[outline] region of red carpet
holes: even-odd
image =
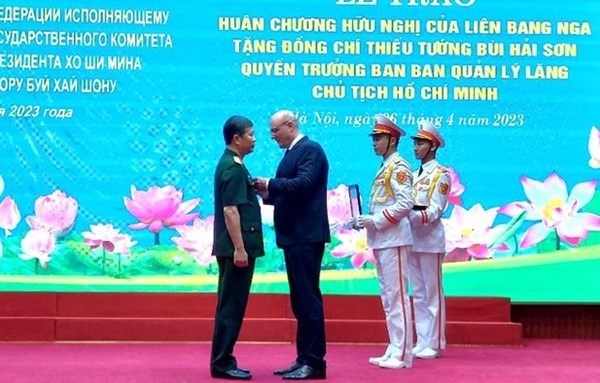
[[[330,344],[327,358],[328,364],[328,383],[355,382],[380,382],[457,383],[461,382],[514,383],[596,382],[600,380],[600,341],[562,340],[525,340],[524,346],[450,346],[443,358],[436,360],[415,360],[413,368],[402,370],[385,370],[369,365],[367,361],[368,357],[382,353],[383,345],[364,345]],[[33,383],[194,383],[218,381],[210,379],[208,365],[210,345],[205,343],[0,343],[0,382]],[[272,368],[285,366],[293,360],[295,346],[288,344],[254,344],[246,343],[238,345],[236,352],[240,366],[252,370],[254,382],[281,382],[281,378],[272,375]]]

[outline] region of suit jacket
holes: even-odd
[[[423,171],[420,176],[417,169],[413,174],[413,197],[416,205],[423,207],[425,209],[415,210],[411,211],[409,217],[412,230],[414,243],[412,249],[413,252],[445,253],[445,236],[443,224],[441,221],[441,217],[447,207],[449,191],[450,193],[451,180],[449,172],[439,164],[437,160],[432,160],[423,165]]]
[[[215,171],[214,180],[214,214],[213,245],[212,254],[218,256],[233,257],[234,247],[225,223],[223,206],[237,206],[239,213],[242,238],[245,249],[249,257],[258,257],[264,255],[264,247],[260,207],[251,176],[242,162],[233,151],[226,149],[220,159]]]
[[[327,211],[327,189],[329,165],[325,153],[319,144],[309,139],[305,136],[296,143],[291,149],[287,150],[279,165],[274,178],[270,179],[268,185],[268,196],[263,203],[274,205],[274,224],[277,246],[283,248],[299,244],[330,242],[330,232]]]
[[[412,176],[408,165],[404,159],[396,152],[386,159],[377,173],[373,182],[369,205],[369,211],[373,216],[374,227],[367,227],[367,238],[368,246],[373,249],[380,249],[408,245],[412,245],[412,235],[408,215],[413,207],[412,190]]]

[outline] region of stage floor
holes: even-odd
[[[523,346],[470,346],[450,345],[442,358],[434,360],[415,360],[412,368],[401,370],[385,370],[368,364],[367,358],[384,352],[384,344],[329,344],[327,357],[328,369],[328,382],[338,383],[365,382],[382,382],[457,383],[461,382],[512,383],[524,383],[595,382],[600,376],[600,340],[571,340],[525,339]],[[209,366],[210,344],[205,342],[191,343],[63,343],[0,343],[0,358],[2,366],[0,382],[37,383],[193,383],[210,382]],[[287,343],[240,343],[235,350],[240,367],[251,369],[255,382],[272,382],[281,381],[280,377],[272,376],[272,369],[288,365],[294,359],[295,345]]]

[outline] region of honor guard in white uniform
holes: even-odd
[[[413,338],[411,309],[407,286],[408,260],[412,238],[408,215],[413,207],[411,174],[409,166],[396,150],[401,136],[405,135],[404,131],[384,115],[376,115],[374,129],[370,134],[376,154],[383,157],[383,162],[375,177],[372,187],[369,205],[369,214],[358,217],[356,227],[366,227],[368,245],[374,252],[382,302],[389,338],[389,344],[383,356],[370,358],[369,363],[385,368],[407,368],[412,366],[412,351]]]
[[[409,269],[409,277],[413,291],[413,305],[417,342],[413,350],[413,355],[418,358],[428,359],[440,357],[446,345],[445,331],[446,317],[445,302],[442,281],[442,263],[445,252],[445,236],[441,217],[447,206],[451,182],[450,173],[435,160],[437,149],[444,146],[444,141],[438,129],[429,120],[421,121],[417,134],[413,135],[415,156],[421,161],[421,166],[413,174],[413,192],[414,206],[409,216],[413,238],[413,245],[408,259]]]

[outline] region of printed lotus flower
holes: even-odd
[[[180,225],[184,225],[198,217],[198,213],[190,213],[200,202],[200,198],[196,198],[183,202],[183,193],[171,185],[160,187],[154,186],[146,191],[138,191],[134,185],[131,185],[131,198],[124,197],[124,202],[128,211],[141,222],[129,226],[131,229],[140,230],[147,228],[152,232],[156,234],[160,232],[163,227],[174,228]]]
[[[332,228],[340,225],[347,221],[351,216],[348,187],[341,183],[337,188],[327,191],[327,203],[329,223]]]
[[[90,231],[86,231],[82,233],[85,243],[89,244],[91,248],[96,248],[101,247],[106,251],[124,254],[129,254],[131,247],[137,243],[136,241],[132,241],[130,236],[125,234],[120,233],[120,230],[116,228],[111,224],[97,224],[95,225],[90,225]]]
[[[51,259],[50,254],[54,249],[55,245],[55,238],[52,234],[45,230],[39,229],[34,229],[27,232],[21,241],[21,249],[22,253],[18,256],[22,259],[25,260],[37,259],[40,265],[45,268]]]
[[[351,258],[351,264],[357,269],[362,268],[367,261],[375,263],[373,252],[367,247],[366,230],[364,229],[359,230],[345,229],[340,229],[336,234],[336,236],[342,243],[332,249],[330,253],[333,257],[340,258],[350,256]]]
[[[198,264],[205,266],[215,261],[215,257],[212,256],[214,216],[210,216],[203,220],[198,218],[194,220],[192,225],[175,227],[180,236],[171,238],[180,250],[188,252],[194,256]]]
[[[553,172],[542,182],[522,176],[521,181],[525,194],[530,202],[512,202],[502,207],[499,212],[513,217],[525,211],[525,220],[541,221],[528,228],[521,241],[520,248],[525,249],[537,244],[546,238],[554,230],[559,239],[572,246],[578,246],[581,240],[587,238],[589,231],[600,231],[600,216],[590,213],[579,212],[579,210],[590,202],[595,192],[597,180],[580,183],[574,186],[569,196],[565,181]]]
[[[493,208],[485,210],[481,204],[477,204],[468,210],[458,205],[454,206],[449,218],[442,220],[445,229],[446,245],[447,254],[444,260],[446,262],[467,261],[473,259],[488,259],[493,257],[495,249],[490,249],[489,246],[498,235],[505,230],[505,225],[499,225],[493,228],[492,227],[496,217],[498,208]],[[505,249],[507,248],[503,243],[498,249]]]
[[[34,209],[36,215],[26,217],[26,221],[31,229],[40,229],[45,230],[53,234],[58,238],[64,237],[71,231],[74,225],[78,210],[78,205],[77,201],[60,190],[57,190],[48,195],[41,196],[36,199]]]
[[[116,253],[126,256],[130,254],[131,250],[131,248],[137,244],[138,242],[137,241],[133,241],[131,236],[127,234],[121,234],[121,235],[114,243],[114,248],[113,252]]]
[[[19,211],[18,207],[14,200],[10,196],[6,196],[0,203],[0,228],[4,230],[6,236],[11,236],[11,231],[15,229],[21,219],[21,215]]]
[[[462,198],[459,196],[464,192],[465,188],[464,185],[460,183],[460,176],[451,166],[446,169],[449,171],[451,178],[451,182],[450,193],[448,197],[448,203],[455,205],[462,205]]]
[[[592,126],[589,137],[588,142],[588,150],[590,155],[590,159],[588,163],[590,167],[596,169],[600,168],[600,130],[594,126]]]

